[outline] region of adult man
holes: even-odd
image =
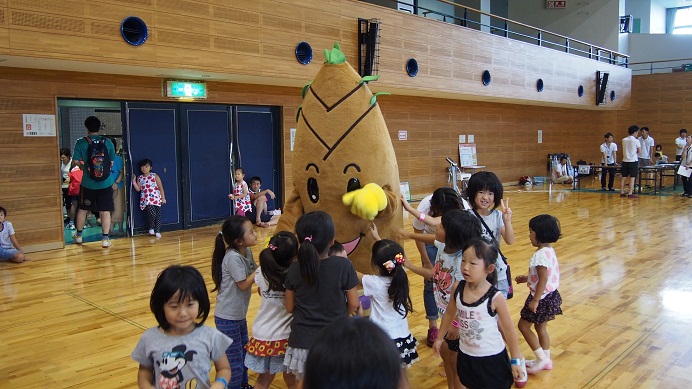
[[[615,166],[617,165],[616,158],[617,160],[616,154],[618,150],[617,145],[613,141],[613,137],[612,133],[606,133],[604,136],[605,142],[599,147],[602,154],[602,159],[601,163],[603,167],[608,166],[614,167],[609,169],[603,168],[601,174],[601,180],[602,190],[606,192],[606,174],[609,174],[608,187],[608,191],[614,191]]]
[[[649,166],[654,164],[653,155],[653,151],[655,144],[654,138],[649,136],[649,131],[648,127],[642,127],[640,130],[641,137],[640,135],[638,138],[640,145],[640,149],[638,153],[639,166]]]
[[[82,244],[82,232],[86,219],[87,211],[99,212],[102,230],[102,247],[107,248],[111,246],[109,235],[111,220],[110,212],[114,211],[113,194],[112,186],[117,177],[110,173],[115,156],[115,152],[112,142],[99,135],[101,124],[100,120],[93,115],[84,120],[88,135],[77,140],[74,147],[73,161],[84,171],[79,197],[79,207],[76,218],[76,226],[77,230],[73,235],[75,243]],[[111,161],[109,166],[101,166],[99,172],[95,173],[88,172],[95,166],[95,155],[89,155],[89,145],[95,143],[91,150],[96,149],[98,142],[103,142],[103,146],[107,152],[108,158],[102,157],[100,161]],[[99,180],[99,173],[105,178]]]
[[[635,182],[638,171],[638,155],[641,148],[640,143],[637,138],[639,134],[639,126],[633,125],[628,128],[628,136],[622,140],[623,152],[623,160],[621,172],[622,173],[621,186],[621,197],[636,198],[637,196],[633,194]],[[629,193],[625,194],[625,182],[629,176]]]
[[[685,148],[687,135],[687,130],[683,128],[679,131],[680,136],[675,140],[676,150],[676,161],[680,161],[683,150]]]

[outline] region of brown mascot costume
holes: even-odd
[[[398,167],[388,130],[376,100],[377,96],[370,91],[366,82],[378,78],[370,76],[362,77],[346,62],[337,42],[332,50],[325,50],[326,61],[312,82],[303,89],[303,103],[297,114],[297,125],[293,156],[293,179],[294,189],[284,205],[284,211],[279,220],[275,231],[293,231],[297,219],[305,213],[321,210],[330,214],[334,220],[336,228],[336,240],[344,246],[356,269],[361,272],[372,273],[370,262],[371,252],[374,241],[370,233],[370,226],[374,222],[382,238],[396,239],[404,221],[400,199]]]

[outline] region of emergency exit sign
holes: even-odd
[[[551,9],[562,9],[566,8],[566,1],[564,0],[546,0],[546,8]]]

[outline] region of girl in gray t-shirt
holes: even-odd
[[[233,341],[217,330],[203,325],[210,311],[210,303],[204,280],[198,270],[191,266],[171,265],[160,274],[151,293],[150,306],[160,326],[145,330],[132,354],[132,358],[139,363],[138,384],[139,388],[183,388],[194,387],[200,389],[225,388],[232,374],[225,351]],[[211,383],[209,376],[212,360],[216,371],[215,381]]]

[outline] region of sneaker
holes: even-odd
[[[102,242],[102,247],[104,248],[108,248],[112,245],[110,240],[108,239],[103,239]]]
[[[521,358],[523,359],[520,359],[520,365],[522,373],[522,378],[519,379],[514,381],[515,387],[520,388],[524,388],[528,380],[528,376],[527,371],[526,362],[525,358]]]
[[[637,198],[639,197],[633,194],[630,194],[626,197],[631,198]]]
[[[153,229],[149,229],[148,232],[149,235],[153,236],[155,235],[155,231]]]
[[[552,360],[548,359],[543,360],[526,361],[526,369],[528,374],[536,374],[543,370],[552,370],[553,368]],[[529,364],[530,362],[533,362],[530,367]]]
[[[437,327],[431,327],[433,328],[429,328],[427,335],[427,342],[426,342],[429,347],[432,347],[433,344],[437,338],[438,334],[438,330],[439,331]]]
[[[254,387],[248,383],[244,383],[246,384],[241,384],[240,388],[243,389],[254,389]]]
[[[88,220],[86,222],[85,220],[84,228],[90,228],[91,226]]]
[[[267,212],[271,215],[281,215],[281,210],[279,209],[274,210],[269,211]]]
[[[76,231],[75,233],[74,231],[72,234],[72,237],[75,243],[80,244],[82,244],[83,240],[83,239],[82,235],[77,235]]]
[[[614,192],[616,190],[613,188],[609,188],[608,191]]]
[[[155,237],[157,238],[161,238],[161,234],[159,233],[155,233]]]
[[[601,187],[603,188],[600,190],[605,191],[607,190],[606,187]]]
[[[682,197],[689,197],[689,194],[685,193],[683,193],[679,196]]]
[[[76,230],[76,228],[73,222],[71,221],[70,221],[65,228],[69,230]]]

